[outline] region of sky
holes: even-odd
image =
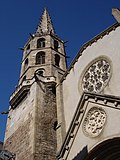
[[[33,33],[35,32],[41,16],[43,12],[44,7],[47,7],[50,15],[57,35],[64,41],[68,41],[65,48],[67,54],[70,58],[68,60],[68,65],[71,62],[80,49],[82,45],[107,28],[117,22],[116,21],[111,13],[112,8],[120,8],[120,0],[102,0],[98,1],[94,0],[0,0],[0,59],[1,57],[0,66],[0,92],[1,90],[0,97],[0,113],[8,110],[9,106],[9,98],[18,83],[20,71],[22,56],[22,51],[19,50],[19,48],[24,46],[27,41],[29,37],[29,33]],[[4,136],[6,123],[7,115],[0,114],[0,141],[4,141]]]

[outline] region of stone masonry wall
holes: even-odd
[[[54,124],[56,120],[56,97],[52,90],[52,86],[46,84],[44,87],[44,89],[43,94],[40,93],[41,91],[40,85],[38,85],[38,91],[39,93],[37,99],[37,106],[36,123],[35,140],[35,160],[56,160],[56,146],[57,148],[56,141],[56,132],[54,128]]]
[[[16,158],[19,160],[32,160],[31,153],[32,153],[31,151],[32,149],[30,145],[30,134],[29,136],[30,130],[30,124],[32,120],[32,117],[30,116],[28,117],[30,118],[25,121],[27,122],[23,122],[25,123],[19,127],[11,136],[11,137],[8,138],[5,143],[5,149],[6,149],[11,152],[16,154]]]
[[[5,140],[4,145],[5,149],[11,152],[16,154],[16,159],[19,160],[56,160],[56,147],[57,149],[56,131],[54,125],[54,124],[57,120],[56,111],[56,96],[54,90],[55,84],[51,83],[43,83],[39,81],[33,84],[30,90],[30,93],[26,99],[18,106],[13,110],[9,114],[7,125]]]
[[[34,133],[35,115],[35,101],[36,85],[34,82],[30,89],[30,91],[27,95],[21,102],[17,107],[11,110],[10,111],[8,116],[6,130],[4,144],[4,148],[9,151],[15,154],[16,154],[16,159],[19,160],[33,160],[34,146]]]

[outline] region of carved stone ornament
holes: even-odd
[[[105,112],[102,108],[94,107],[90,109],[87,114],[85,119],[84,120],[82,128],[83,128],[83,132],[84,132],[86,136],[93,137],[97,137],[102,131],[104,127],[106,120],[107,117]]]
[[[99,59],[101,60],[98,60],[91,65],[87,70],[84,75],[82,81],[82,89],[85,91],[89,92],[93,92],[98,93],[102,91],[103,89],[107,84],[110,78],[111,69],[110,65],[108,61],[104,59]]]

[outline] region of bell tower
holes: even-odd
[[[20,78],[19,84],[23,82],[26,79],[31,79],[33,76],[35,72],[36,72],[42,76],[47,77],[56,76],[56,75],[58,71],[60,75],[62,75],[66,69],[66,58],[64,48],[64,42],[56,35],[52,24],[51,19],[48,13],[47,9],[45,9],[43,13],[42,17],[37,29],[36,33],[32,35],[26,44],[24,48],[23,58],[22,63]]]
[[[10,98],[10,105],[7,123],[4,145],[4,148],[15,154],[17,160],[55,160],[56,158],[57,139],[56,134],[55,125],[57,121],[57,114],[56,91],[56,85],[64,73],[66,69],[66,55],[64,49],[64,43],[55,33],[50,16],[49,15],[47,9],[44,9],[44,11],[37,29],[36,33],[32,34],[28,41],[24,47],[23,56],[19,81],[18,85],[16,89],[12,94]]]

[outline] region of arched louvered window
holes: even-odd
[[[60,56],[57,54],[55,54],[55,65],[59,67],[60,60]]]
[[[36,64],[45,64],[45,52],[38,52],[36,55]]]
[[[40,48],[45,47],[45,39],[43,38],[41,38],[37,40],[37,48]]]

